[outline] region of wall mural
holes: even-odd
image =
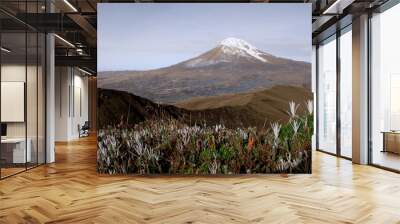
[[[313,133],[313,107],[311,85],[311,9],[309,4],[99,4],[98,71],[98,172],[110,174],[237,174],[260,173],[311,173],[311,140]]]

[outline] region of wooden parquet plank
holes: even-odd
[[[160,176],[152,177],[100,175],[96,173],[96,144],[94,136],[80,140],[69,143],[57,144],[56,163],[43,166],[4,180],[0,181],[0,223],[173,223],[375,223],[400,223],[400,175],[381,170],[374,167],[355,165],[348,161],[317,152],[313,156],[313,175],[258,175],[227,177],[188,177]]]

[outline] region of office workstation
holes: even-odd
[[[0,90],[1,94],[0,101],[1,140],[0,149],[0,178],[2,179],[27,170],[44,163],[45,159],[45,101],[44,52],[44,36],[31,30],[27,30],[27,32],[17,32],[9,31],[1,34],[1,47],[8,50],[1,50]]]
[[[32,160],[32,140],[25,135],[24,125],[25,121],[25,91],[26,87],[25,82],[19,81],[2,81],[1,84],[1,158],[1,167],[3,174],[12,174],[13,172],[26,167],[26,163],[30,163]]]

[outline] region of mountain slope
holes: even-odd
[[[98,76],[98,86],[101,88],[112,89],[129,92],[134,94],[151,100],[155,102],[167,104],[174,104],[178,102],[188,100],[194,97],[204,97],[245,92],[272,87],[276,85],[281,85],[302,87],[310,89],[311,83],[311,67],[310,63],[302,62],[273,56],[258,49],[246,42],[235,38],[229,38],[224,40],[214,48],[196,57],[169,67],[146,71],[100,72]]]
[[[300,87],[282,86],[277,86],[272,88],[256,92],[234,94],[204,98],[198,98],[173,105],[160,105],[138,96],[125,92],[113,90],[99,89],[98,94],[98,124],[100,128],[110,125],[116,125],[120,123],[122,117],[123,123],[131,125],[149,119],[155,119],[162,116],[173,117],[189,124],[202,124],[206,121],[207,125],[223,124],[229,127],[250,126],[263,126],[265,122],[282,121],[287,121],[288,117],[286,112],[288,109],[288,102],[292,100],[298,103],[302,104],[307,100],[312,98],[312,93],[305,89]],[[299,113],[305,113],[305,106],[299,107]]]
[[[287,110],[288,112],[288,102],[293,101],[302,105],[299,109],[298,113],[306,113],[306,109],[304,106],[305,101],[313,98],[312,94],[309,90],[300,87],[284,86],[276,86],[272,88],[264,90],[245,93],[208,97],[201,97],[177,103],[175,106],[191,111],[216,111],[222,108],[234,108],[236,116],[240,116],[242,120],[248,120],[247,116],[255,119],[255,122],[259,122],[267,120],[271,121],[287,121],[288,117]],[[257,123],[252,123],[253,125],[257,126]],[[224,116],[222,113],[220,116]]]
[[[146,99],[123,91],[103,89],[99,88],[97,92],[98,97],[97,106],[97,124],[99,128],[103,128],[109,125],[114,126],[120,124],[120,123],[132,125],[150,119],[158,118],[162,116],[162,114],[176,119],[181,117],[185,113],[183,109],[168,105],[160,105],[152,102]]]

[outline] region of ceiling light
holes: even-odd
[[[78,67],[78,71],[79,70],[84,73],[90,76],[94,75],[93,74],[85,70]]]
[[[74,12],[78,12],[78,11],[68,0],[64,0],[64,3],[68,5]]]
[[[341,0],[337,0],[325,10],[324,11],[322,14],[330,14],[331,12],[330,11],[336,7],[337,7],[337,6],[340,1]]]
[[[7,53],[10,53],[12,51],[6,48],[2,47],[0,48],[2,52],[3,51]]]
[[[78,55],[84,55],[84,53],[83,49],[79,48],[77,48],[76,51]]]
[[[58,38],[58,39],[62,41],[66,44],[73,48],[75,48],[75,45],[65,39],[60,36],[56,34],[53,35]]]
[[[337,0],[327,8],[322,14],[326,15],[327,14],[342,14],[344,9],[353,3],[356,0]]]
[[[340,0],[336,0],[335,2],[326,9],[324,11],[322,14],[327,14],[335,7],[336,7],[339,1]]]

